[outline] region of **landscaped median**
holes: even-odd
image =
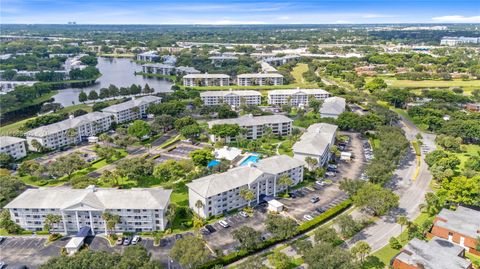
[[[352,202],[350,199],[348,199],[339,204],[316,217],[312,220],[304,223],[297,227],[297,231],[295,235],[289,238],[281,239],[272,238],[263,242],[263,243],[259,245],[257,249],[251,251],[241,250],[237,251],[210,261],[199,268],[203,269],[212,268],[219,265],[223,265],[224,266],[230,264],[257,252],[264,250],[277,244],[285,242],[297,236],[299,236],[323,224],[346,210],[351,206]]]

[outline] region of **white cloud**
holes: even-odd
[[[463,23],[480,23],[480,16],[474,16],[468,17],[460,15],[446,15],[448,16],[444,16],[434,17],[433,16],[432,21],[439,22],[444,22]]]

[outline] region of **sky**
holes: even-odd
[[[272,1],[199,1],[193,0],[187,1],[139,0],[0,0],[0,23],[53,24],[64,24],[73,20],[78,24],[216,24],[220,25],[229,24],[355,24],[388,23],[480,23],[480,0],[360,0],[286,1],[282,0]]]

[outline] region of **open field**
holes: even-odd
[[[292,85],[295,87],[306,88],[314,88],[319,86],[316,83],[308,82],[303,78],[303,73],[307,72],[308,70],[308,65],[304,63],[300,63],[295,66],[291,72],[291,75],[294,77],[295,81]]]
[[[423,80],[419,81],[409,80],[398,80],[391,77],[377,76],[381,78],[386,82],[388,86],[396,88],[409,88],[413,89],[428,88],[455,88],[455,87],[463,89],[466,95],[470,95],[474,89],[480,89],[480,80],[471,80],[465,81],[461,79],[454,79],[449,81],[437,80]],[[367,82],[373,79],[373,77],[367,77],[366,80]]]
[[[475,155],[479,156],[480,154],[480,145],[468,144],[461,146],[466,148],[466,152],[462,152],[456,153],[454,154],[459,158],[461,162],[459,166],[459,169],[462,170],[464,169],[465,163],[468,159],[471,156],[475,156]]]

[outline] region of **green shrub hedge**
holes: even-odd
[[[257,249],[252,251],[240,250],[226,255],[210,261],[206,263],[199,268],[204,269],[212,268],[218,265],[227,265],[237,261],[257,252],[268,248],[276,244],[281,243],[288,240],[290,238],[280,239],[271,238],[265,241],[258,245]],[[338,215],[351,206],[352,202],[350,199],[348,199],[339,204],[323,213],[312,220],[301,224],[297,229],[297,233],[293,236],[299,235],[315,228],[319,226],[329,220]]]

